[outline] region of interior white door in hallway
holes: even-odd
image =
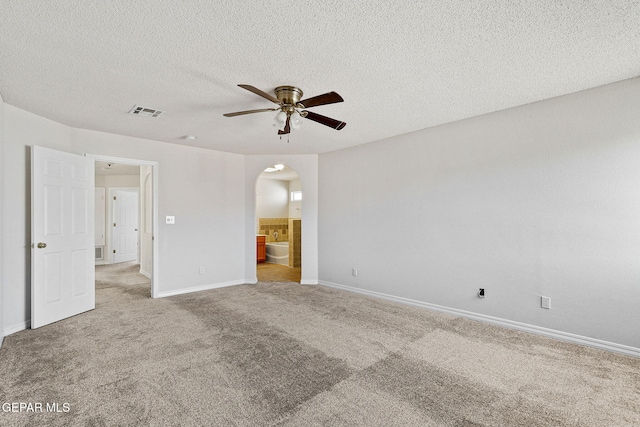
[[[113,263],[132,261],[138,260],[139,220],[139,189],[119,189],[112,191],[112,202],[113,222],[112,233]]]
[[[37,146],[33,146],[31,152],[31,316],[31,328],[36,328],[95,308],[94,231],[94,160],[86,157]]]

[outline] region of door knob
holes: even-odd
[[[37,247],[43,249],[41,248],[46,248],[47,244],[46,246],[46,243],[43,243],[41,242],[37,244]]]

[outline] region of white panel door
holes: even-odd
[[[113,249],[113,263],[132,261],[138,260],[138,251],[139,195],[139,191],[137,190],[114,190],[113,209]]]
[[[32,149],[31,180],[32,189],[31,234],[32,239],[31,262],[31,328],[36,328],[95,308],[94,231],[94,160],[85,157],[33,145]]]

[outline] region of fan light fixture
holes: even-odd
[[[343,102],[343,98],[335,92],[330,92],[310,98],[302,99],[303,94],[302,90],[294,86],[280,86],[275,88],[275,97],[253,86],[244,84],[238,86],[274,103],[279,106],[276,108],[266,108],[228,113],[222,114],[226,117],[233,117],[248,114],[270,111],[278,111],[273,120],[273,125],[278,128],[278,135],[283,135],[288,134],[293,130],[300,129],[305,118],[340,131],[346,126],[345,122],[337,120],[315,113],[305,110],[308,108],[323,105]]]
[[[291,112],[286,111],[283,109],[278,112],[274,118],[274,123],[272,124],[280,130],[278,131],[284,132],[286,127],[288,117],[291,130],[297,130],[301,128],[303,115],[302,115],[295,109]]]
[[[276,164],[275,166],[269,167],[264,170],[264,172],[273,172],[280,171],[284,169],[284,165],[282,164]]]
[[[299,130],[302,125],[302,117],[300,113],[296,110],[290,115],[290,126],[292,130]]]
[[[274,118],[274,126],[276,126],[279,130],[283,131],[286,124],[287,117],[287,113],[281,109]]]

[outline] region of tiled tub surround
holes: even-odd
[[[277,241],[281,242],[289,240],[289,218],[259,218],[259,230],[258,234],[267,236],[266,242],[268,243]],[[277,239],[274,234],[277,233]]]
[[[289,267],[301,267],[301,219],[294,219],[290,218],[288,221],[290,233],[289,234]]]

